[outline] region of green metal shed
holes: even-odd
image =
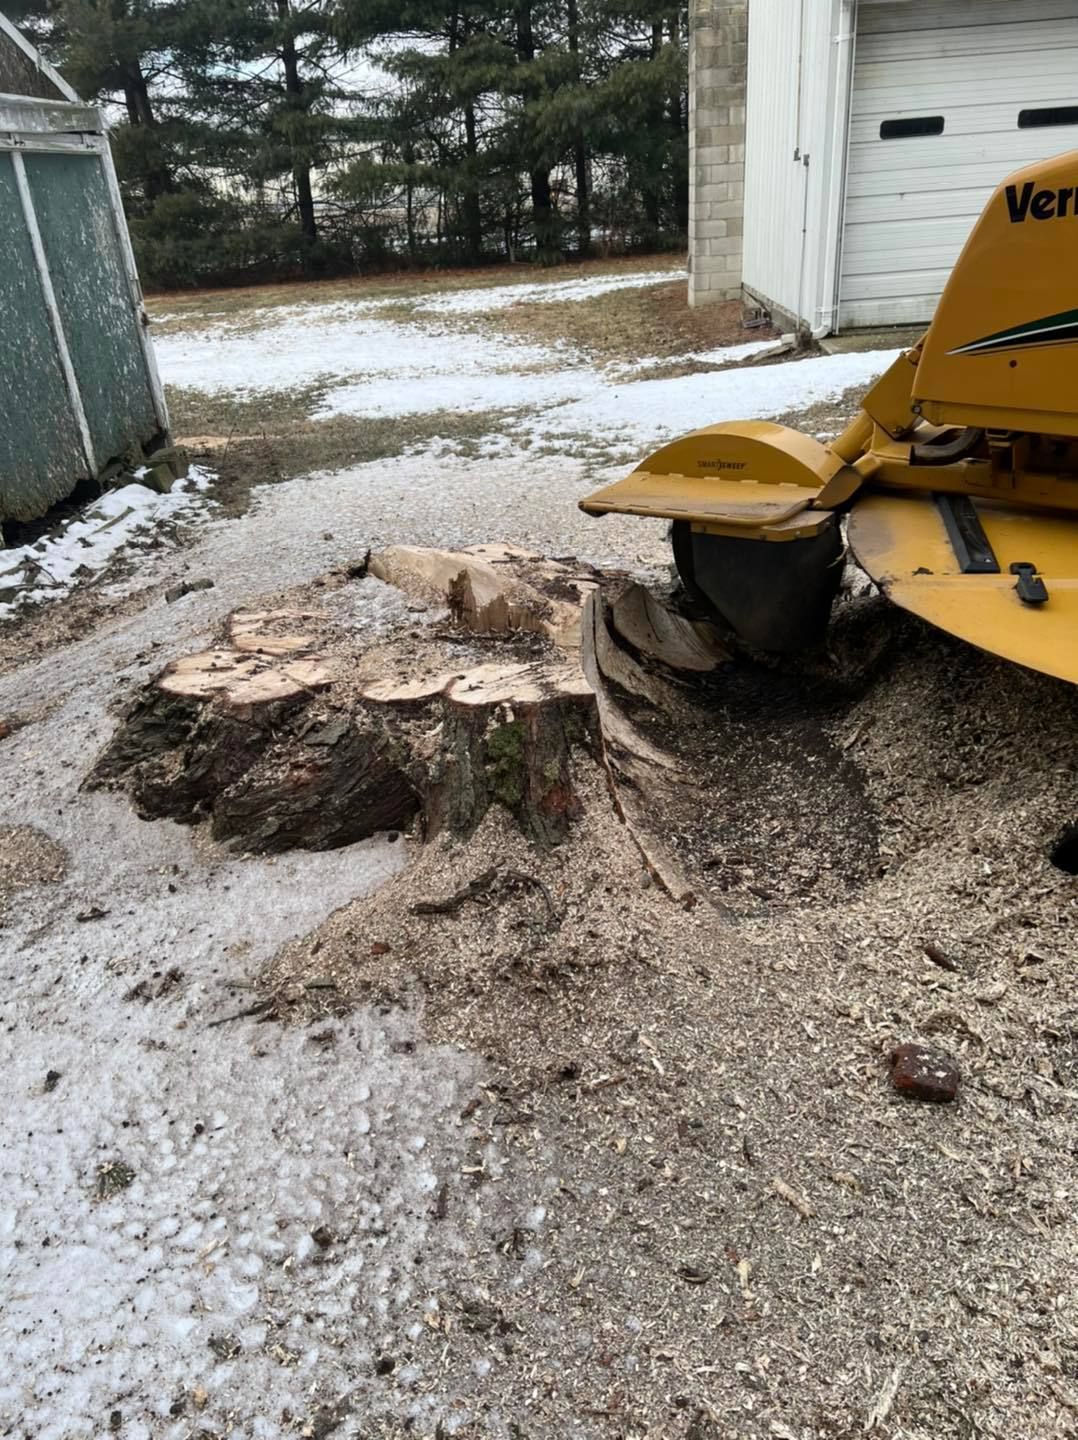
[[[0,521],[35,519],[72,492],[80,481],[101,477],[114,462],[167,442],[168,419],[109,146],[105,119],[98,109],[84,104],[6,18],[0,13]]]

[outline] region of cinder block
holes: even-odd
[[[695,86],[692,92],[697,110],[708,107],[715,108],[733,104],[743,104],[745,97],[744,77],[730,67],[724,67],[703,71],[698,71]]]
[[[716,128],[730,125],[730,107],[726,105],[697,106],[693,115],[694,122],[692,127],[699,143],[729,143],[724,140],[716,138],[706,139]]]
[[[729,146],[725,143],[710,145],[697,145],[694,154],[694,162],[697,167],[725,166],[729,161]]]
[[[743,202],[733,200],[708,202],[708,218],[715,221],[722,220],[740,219],[743,214]]]
[[[716,211],[717,218],[728,218],[729,214],[742,212],[743,202],[736,201],[730,194],[730,186],[726,183],[711,183],[706,186],[690,187],[693,192],[690,198],[717,207],[735,206],[733,210]]]
[[[709,238],[698,242],[697,253],[702,253],[710,258],[721,257],[727,257],[733,255],[741,255],[743,248],[741,237],[723,237],[713,239]]]
[[[730,63],[729,51],[727,46],[700,35],[694,47],[693,62],[698,75],[705,75],[716,67]]]
[[[723,204],[729,199],[729,186],[725,184],[715,184],[711,183],[693,187],[691,199],[702,204]]]

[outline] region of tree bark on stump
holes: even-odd
[[[171,662],[140,694],[84,783],[89,788],[124,788],[142,817],[209,824],[214,838],[256,852],[332,848],[384,831],[418,827],[425,838],[445,829],[468,836],[492,804],[505,806],[535,844],[557,844],[583,812],[580,783],[587,767],[602,767],[612,800],[657,878],[675,893],[679,882],[655,842],[640,837],[653,782],[671,784],[678,765],[635,727],[624,704],[642,704],[673,717],[681,688],[728,657],[714,631],[622,576],[606,576],[574,560],[550,561],[504,546],[479,546],[459,553],[394,546],[370,558],[367,573],[449,611],[448,627],[428,623],[364,650],[361,637],[325,614],[289,609],[235,612],[218,646]]]

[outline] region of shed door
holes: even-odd
[[[964,242],[996,184],[1018,167],[1078,147],[1078,0],[884,0],[859,5],[842,262],[840,318],[843,327],[927,322]]]

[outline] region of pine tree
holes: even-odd
[[[136,248],[148,280],[174,284],[393,263],[395,258],[475,263],[498,255],[556,261],[569,247],[586,256],[597,225],[617,242],[653,245],[674,242],[687,229],[686,7],[647,0],[10,0],[35,26],[44,48],[88,99],[114,105],[113,143]],[[355,90],[364,57],[372,48],[394,81],[390,94],[368,98]]]
[[[686,7],[677,4],[657,8],[645,2],[634,6],[631,0],[594,0],[593,36],[598,56],[593,64],[600,75],[591,92],[593,144],[609,159],[612,185],[619,175],[625,192],[624,207],[637,222],[643,243],[652,247],[666,236],[683,237],[687,228],[688,211]]]
[[[168,72],[179,0],[22,0],[22,18],[28,32],[61,69],[66,79],[85,100],[115,99],[122,104],[129,132],[123,143],[124,178],[130,187],[138,187],[148,205],[174,188],[171,115],[160,111],[151,94],[159,77]]]
[[[320,263],[316,173],[331,164],[349,124],[336,108],[343,97],[335,76],[339,56],[333,33],[334,0],[312,0],[300,6],[289,0],[188,0],[184,44],[177,58],[190,116],[202,127],[208,160],[230,181],[249,184],[262,193],[274,186],[285,198],[280,219],[298,226],[302,259],[309,269]]]

